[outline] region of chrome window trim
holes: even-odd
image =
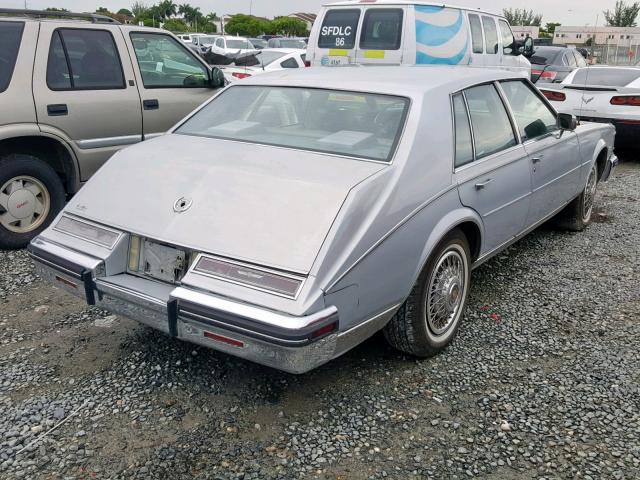
[[[305,284],[306,278],[292,273],[271,269],[267,267],[258,266],[248,263],[235,260],[231,260],[224,257],[203,253],[199,253],[196,257],[186,274],[191,273],[233,284],[285,298],[293,300],[297,299],[302,289]],[[272,290],[229,278],[196,269],[201,258],[207,258],[225,263],[263,272],[299,281],[300,284],[293,296],[280,292]]]
[[[124,232],[90,221],[78,216],[66,212],[58,219],[53,227],[53,230],[87,242],[99,246],[108,250],[112,251],[125,234]],[[67,231],[62,229],[58,228],[58,224],[63,217],[66,217],[72,220],[97,228],[117,234],[117,236],[113,243],[109,246],[93,240]]]

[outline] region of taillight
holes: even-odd
[[[531,68],[531,75],[533,76],[537,75],[539,76],[538,80],[553,81],[557,77],[557,73],[558,72]]]
[[[305,67],[311,67],[311,62],[307,60],[304,63]]]
[[[337,330],[338,324],[337,322],[334,322],[319,329],[312,332],[311,334],[311,338],[314,339],[318,339],[327,335]]]
[[[243,79],[251,76],[251,74],[238,72],[234,72],[233,71],[232,76],[239,79]]]
[[[615,96],[611,98],[610,102],[612,105],[623,106],[623,105],[628,106],[640,106],[640,96]]]
[[[542,92],[546,98],[550,100],[551,101],[557,101],[561,102],[566,100],[566,95],[564,94],[565,93],[552,91],[542,90]]]

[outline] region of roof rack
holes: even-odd
[[[35,10],[25,9],[20,9],[0,8],[0,16],[5,15],[12,15],[39,18],[55,17],[66,18],[73,18],[89,20],[93,23],[104,23],[121,24],[113,18],[104,15],[92,13],[77,13],[62,11]]]

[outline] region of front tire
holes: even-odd
[[[578,232],[583,230],[591,223],[597,190],[598,182],[598,169],[595,162],[590,171],[584,188],[580,195],[571,202],[558,216],[557,223],[560,227],[570,231]]]
[[[395,348],[406,353],[420,357],[430,357],[442,351],[453,339],[458,329],[466,306],[470,282],[471,267],[471,258],[468,240],[460,230],[454,230],[443,239],[427,262],[408,298],[384,329],[385,338]]]
[[[62,182],[54,170],[46,163],[34,156],[25,154],[11,154],[0,159],[0,249],[16,249],[25,247],[29,241],[47,227],[63,207],[65,202],[65,192]]]

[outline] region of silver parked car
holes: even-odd
[[[471,270],[556,214],[569,229],[582,230],[590,221],[598,182],[606,180],[617,160],[612,151],[614,128],[603,124],[576,125],[575,116],[559,115],[529,81],[508,72],[454,67],[347,67],[331,69],[299,69],[258,76],[229,87],[174,128],[171,133],[117,153],[72,200],[51,226],[31,243],[29,250],[41,274],[56,285],[110,311],[131,317],[176,337],[290,372],[302,373],[339,356],[382,328],[391,345],[416,356],[432,356],[450,343],[459,326],[468,296]]]

